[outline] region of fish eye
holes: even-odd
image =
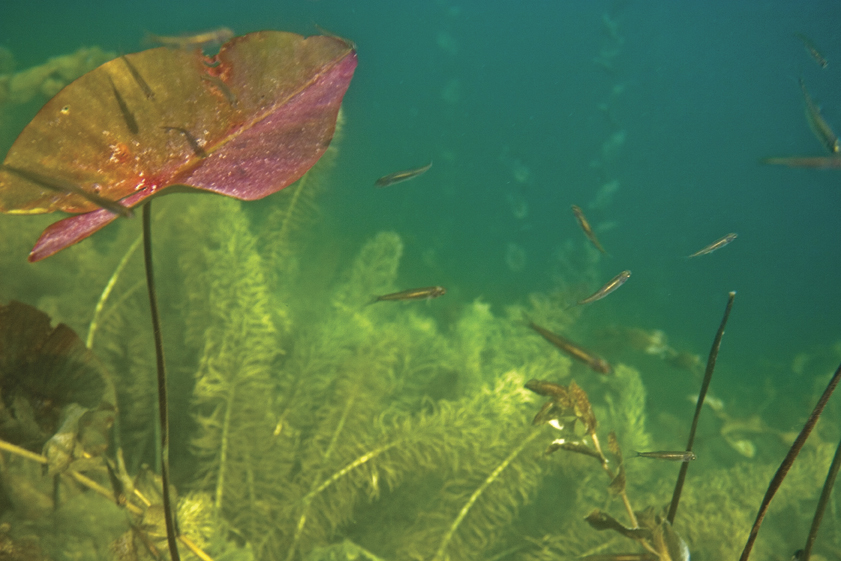
[[[62,108],[61,107],[60,113],[64,115],[70,114],[69,113],[70,109],[69,105],[67,105]]]

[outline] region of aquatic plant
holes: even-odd
[[[565,387],[549,381],[536,379],[530,380],[525,387],[536,393],[549,398],[534,418],[534,424],[548,424],[561,432],[546,449],[547,454],[562,450],[596,459],[610,480],[608,488],[611,495],[621,497],[630,525],[625,525],[607,512],[597,508],[585,516],[585,521],[596,531],[611,530],[636,542],[651,554],[653,558],[673,560],[689,559],[689,548],[672,526],[690,461],[695,459],[692,447],[703,400],[710,383],[723,333],[736,295],[731,291],[723,318],[713,344],[690,431],[686,453],[670,452],[656,452],[638,455],[666,458],[683,457],[671,503],[666,510],[650,506],[640,511],[633,510],[628,494],[628,476],[623,455],[615,431],[608,434],[608,448],[614,459],[615,468],[610,465],[596,432],[597,421],[587,393],[574,382]],[[644,399],[644,392],[637,386],[634,397]],[[541,545],[545,550],[546,540]]]
[[[273,471],[267,468],[274,463],[271,444],[272,369],[278,353],[282,351],[269,309],[269,298],[260,257],[254,249],[254,240],[248,231],[248,224],[237,202],[226,200],[209,200],[191,208],[185,217],[185,223],[194,224],[207,219],[224,219],[228,227],[223,231],[208,232],[205,249],[184,257],[183,265],[186,269],[185,281],[195,288],[190,293],[203,296],[203,306],[188,306],[187,329],[201,344],[193,398],[198,430],[191,443],[201,465],[197,478],[198,487],[210,491],[216,516],[228,518],[233,526],[251,540],[270,531],[270,517],[256,505],[257,497],[266,497],[265,478]]]
[[[629,532],[651,548],[662,552],[667,532],[661,513],[673,475],[667,468],[623,460],[622,450],[646,449],[651,443],[646,373],[618,363],[611,378],[574,370],[570,360],[526,327],[524,315],[570,336],[580,335],[575,314],[565,312],[570,293],[535,294],[500,312],[481,300],[460,304],[444,324],[436,313],[441,303],[369,303],[373,295],[399,289],[403,242],[396,231],[373,234],[340,274],[318,285],[313,272],[298,266],[320,192],[334,180],[327,165],[271,199],[258,212],[230,199],[178,195],[159,202],[168,219],[156,221],[159,267],[166,271],[161,299],[175,390],[170,396],[178,415],[172,442],[180,468],[174,476],[182,496],[177,502],[181,544],[190,539],[218,559],[547,559],[620,551],[633,544],[622,535],[595,531],[585,522],[615,529],[636,518],[644,533]],[[87,471],[109,498],[92,497],[62,475],[60,514],[51,514],[50,483],[37,474],[45,457],[8,461],[1,468],[5,488],[19,491],[7,513],[12,532],[0,527],[0,543],[23,552],[21,534],[30,531],[54,559],[94,559],[107,535],[119,560],[151,558],[145,540],[162,552],[165,538],[159,480],[140,466],[152,456],[153,375],[150,337],[135,327],[147,313],[136,280],[142,265],[129,252],[138,235],[130,221],[119,221],[110,233],[55,257],[82,279],[53,289],[41,302],[83,329],[91,322],[95,350],[110,365],[117,383],[120,423],[117,434],[125,449],[127,469],[117,472],[150,499],[147,505],[127,496],[128,523],[114,504],[121,494],[102,463]],[[703,558],[731,558],[741,538],[733,528],[746,528],[772,466],[743,462],[729,468],[706,471],[688,483],[675,525],[694,553]],[[777,500],[785,508],[806,509],[832,452],[829,445],[805,449],[807,463],[795,468]],[[533,377],[564,385],[574,397],[553,420],[574,420],[564,432],[528,424],[541,403],[522,387]],[[23,269],[26,280],[61,278],[50,265],[39,270]],[[545,454],[547,444],[561,434],[580,445]],[[0,265],[16,263],[19,255],[0,256]],[[111,296],[100,296],[114,278]],[[224,231],[206,226],[224,222]],[[653,506],[635,511],[630,504]]]
[[[226,43],[212,60],[201,61],[201,53],[156,49],[134,55],[132,61],[124,55],[89,72],[52,98],[20,135],[0,166],[0,210],[22,214],[36,214],[61,210],[82,213],[49,226],[29,256],[32,261],[40,260],[86,237],[120,216],[131,216],[130,208],[170,185],[181,184],[246,200],[263,198],[297,179],[318,160],[332,137],[339,106],[357,64],[351,44],[334,38],[306,40],[294,34],[263,32]],[[167,380],[152,260],[151,205],[143,205],[143,238],[145,267],[156,352],[162,493],[169,550],[173,561],[179,560],[169,487],[169,438]],[[168,132],[183,134],[182,150],[166,150]],[[111,143],[104,152],[100,141],[102,131]],[[45,190],[35,195],[33,186]],[[200,129],[201,139],[192,133]],[[112,111],[114,101],[120,112]]]
[[[59,210],[80,214],[50,226],[31,253],[30,260],[40,260],[92,234],[160,190],[177,184],[247,200],[259,199],[277,191],[299,178],[323,154],[333,133],[337,110],[357,63],[354,51],[345,41],[324,37],[304,38],[289,33],[261,32],[227,42],[212,60],[203,61],[201,53],[159,48],[119,57],[82,76],[49,101],[15,141],[0,169],[0,211],[32,215]],[[99,139],[106,130],[109,150],[103,150]]]
[[[484,559],[498,555],[518,559],[539,559],[627,550],[628,539],[593,531],[583,519],[594,508],[613,510],[610,480],[592,457],[560,451],[543,456],[552,428],[528,425],[540,403],[522,387],[532,374],[570,384],[570,361],[522,324],[522,306],[498,314],[481,301],[466,306],[448,330],[431,318],[435,305],[392,303],[367,306],[371,294],[397,286],[403,243],[395,232],[373,235],[326,293],[292,293],[305,300],[280,315],[272,308],[273,294],[284,294],[290,284],[275,285],[265,270],[274,265],[261,252],[263,233],[242,203],[222,198],[194,197],[178,223],[161,229],[164,262],[177,261],[169,285],[186,287],[164,297],[170,306],[183,297],[184,349],[169,359],[194,373],[190,397],[176,391],[172,399],[192,414],[196,425],[178,424],[173,439],[191,442],[192,460],[178,450],[179,463],[189,462],[178,486],[190,491],[178,501],[180,530],[212,554],[223,559],[319,559],[341,554],[383,559]],[[694,477],[687,486],[676,524],[694,555],[732,554],[742,537],[727,529],[750,519],[771,467],[743,464]],[[644,375],[620,363],[611,378],[576,377],[577,384],[590,395],[604,453],[616,470],[605,434],[616,427],[618,443],[647,441]],[[133,261],[104,311],[96,346],[114,361],[121,355],[110,350],[142,307],[130,280]],[[633,504],[663,505],[668,489],[650,485],[662,473],[639,460],[626,462],[626,493]],[[831,451],[827,448],[804,476],[795,477],[780,499],[784,508],[809,503]],[[558,328],[575,329],[555,312],[562,301],[535,294],[527,313]],[[205,229],[206,221],[224,219],[229,226],[225,234]],[[50,553],[61,549],[57,541],[40,540]],[[134,442],[127,422],[122,427],[123,443]],[[541,502],[539,514],[530,512],[529,502]],[[168,325],[180,325],[177,315],[167,315]],[[79,503],[77,509],[97,508],[95,502]],[[163,206],[185,207],[177,197]],[[22,480],[38,477],[29,471]]]
[[[771,502],[815,426],[827,402],[841,379],[841,366],[839,366],[830,380],[826,388],[818,400],[804,425],[768,486],[766,493],[761,503],[754,523],[750,531],[748,540],[740,557],[741,561],[746,561],[749,557],[752,548],[763,520],[768,511]],[[810,532],[810,542],[817,528],[813,525],[813,532]],[[812,548],[809,542],[806,549],[808,558],[808,551]]]
[[[29,306],[15,301],[0,307],[0,393],[4,397],[0,409],[0,438],[10,443],[36,449],[44,449],[49,475],[61,474],[75,462],[101,455],[107,446],[107,434],[114,417],[114,387],[109,374],[76,334],[63,323],[53,328],[47,315]]]
[[[394,309],[366,307],[371,294],[394,283],[403,244],[395,233],[381,233],[364,246],[333,293],[330,305],[313,319],[292,319],[295,330],[287,344],[268,320],[266,278],[243,212],[228,208],[222,211],[232,225],[224,243],[206,237],[209,249],[192,253],[183,263],[189,286],[204,300],[207,314],[188,320],[189,333],[203,332],[204,349],[194,395],[199,432],[194,440],[202,476],[195,484],[212,492],[219,517],[252,544],[259,559],[286,559],[315,548],[352,519],[352,513],[367,499],[375,499],[385,487],[393,494],[401,481],[440,477],[433,468],[449,465],[462,466],[449,479],[452,489],[435,512],[441,531],[431,531],[432,522],[423,518],[401,543],[409,551],[442,552],[463,546],[466,534],[488,535],[482,512],[510,518],[512,511],[490,499],[501,493],[527,494],[520,480],[531,462],[518,438],[503,438],[508,429],[522,435],[521,404],[511,394],[521,396],[522,377],[515,375],[494,391],[486,390],[452,404],[426,401],[419,389],[436,391],[425,377],[443,369],[456,374],[449,362],[454,356],[433,323],[407,310],[395,316]],[[500,440],[476,450],[475,443],[492,433]],[[466,505],[461,491],[473,485],[474,498]],[[212,209],[200,208],[194,216],[214,216]],[[429,353],[437,349],[441,354],[431,361]],[[502,504],[517,504],[517,498],[508,498]],[[248,317],[263,317],[264,322],[254,322]]]
[[[98,47],[82,47],[74,53],[51,58],[43,64],[13,73],[14,67],[14,60],[11,52],[4,48],[0,48],[0,107],[5,104],[22,104],[39,95],[50,98],[73,80],[115,57],[115,53],[102,50]]]
[[[259,237],[258,245],[265,260],[275,265],[267,268],[268,281],[271,286],[279,287],[285,285],[288,292],[298,273],[300,254],[303,250],[303,238],[319,218],[319,210],[316,200],[327,185],[329,176],[335,165],[345,120],[343,112],[340,108],[337,116],[334,134],[330,145],[315,165],[297,181],[284,190],[284,196],[276,198],[263,219],[259,222],[256,232]]]

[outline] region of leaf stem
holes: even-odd
[[[608,465],[608,461],[602,450],[602,449],[594,428],[589,433],[593,441],[596,450],[600,458],[601,466],[613,482],[615,475]],[[626,490],[623,485],[620,495],[630,519],[633,528],[639,528],[639,524],[631,504],[627,496]]]
[[[167,540],[172,561],[181,561],[177,546],[177,534],[171,504],[169,482],[169,434],[166,373],[161,328],[154,279],[152,255],[151,220],[151,200],[143,204],[143,227],[144,257],[148,292],[149,296],[156,356],[159,408],[161,459],[162,494],[167,533]]]

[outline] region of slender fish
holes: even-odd
[[[729,233],[723,237],[707,246],[697,252],[687,256],[687,259],[711,253],[727,245],[737,238],[737,234],[733,233]]]
[[[238,101],[236,96],[230,89],[226,83],[218,77],[205,74],[201,74],[201,79],[213,85],[226,99],[233,108],[238,108]]]
[[[147,43],[154,43],[173,48],[181,49],[200,48],[213,44],[220,44],[234,37],[234,33],[230,28],[222,27],[213,30],[191,35],[169,36],[161,36],[150,33],[147,33],[145,39]]]
[[[131,133],[136,134],[140,131],[136,120],[119,91],[118,90],[110,76],[108,76],[109,81],[111,84],[113,93],[128,128]]]
[[[776,157],[761,159],[761,163],[772,165],[782,165],[790,167],[798,167],[818,169],[841,169],[841,155],[832,155],[834,156],[816,157],[800,157],[796,156],[792,157]]]
[[[578,301],[576,305],[583,305],[591,303],[601,299],[605,297],[617,289],[629,279],[631,275],[631,273],[628,269],[619,274],[592,295],[582,300]]]
[[[387,187],[395,184],[415,178],[429,170],[432,165],[432,161],[428,165],[421,167],[398,172],[387,175],[380,178],[375,182],[375,186],[381,188]]]
[[[801,76],[799,83],[804,97],[805,111],[806,117],[810,128],[821,143],[831,153],[837,153],[841,152],[841,146],[837,136],[820,113],[820,109],[811,97]]]
[[[583,213],[580,207],[572,204],[572,210],[576,217],[582,230],[590,241],[602,254],[606,254],[606,252],[598,240],[589,223]]]
[[[381,301],[392,301],[415,300],[436,298],[446,294],[446,289],[440,286],[432,286],[405,290],[394,293],[377,296],[368,304],[372,304]]]
[[[121,58],[124,62],[138,85],[144,93],[148,100],[154,98],[154,93],[148,84],[136,68],[125,55],[121,55]]]
[[[529,322],[529,326],[538,333],[546,340],[571,357],[585,364],[596,372],[603,374],[610,374],[612,370],[611,366],[603,359],[572,342],[538,325],[533,322]],[[543,395],[551,395],[551,391],[558,391],[550,386],[544,386],[539,388],[542,391],[548,392]],[[536,386],[527,388],[531,389],[540,393]]]
[[[582,557],[578,557],[579,561],[656,561],[660,558],[651,553],[604,553],[606,554],[589,555]]]
[[[804,35],[800,33],[795,33],[794,35],[803,42],[804,46],[807,51],[819,65],[822,68],[826,68],[828,64],[827,60],[823,56],[814,45],[810,39]]]
[[[636,457],[640,457],[665,460],[685,462],[691,461],[696,459],[694,452],[688,451],[654,451],[650,452],[636,452]]]
[[[132,217],[132,210],[118,202],[106,199],[93,192],[86,191],[78,185],[67,180],[44,175],[38,172],[26,170],[3,164],[0,168],[12,173],[22,178],[43,188],[62,193],[69,193],[81,196],[88,201],[115,214],[125,217]]]
[[[206,158],[208,155],[206,151],[199,144],[197,139],[187,130],[183,128],[177,127],[164,126],[163,129],[167,131],[176,131],[183,134],[188,143],[194,151],[195,155],[201,158]]]

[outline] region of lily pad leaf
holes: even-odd
[[[358,63],[351,43],[325,35],[306,38],[292,33],[263,31],[232,39],[213,57],[163,47],[121,56],[78,78],[49,101],[19,136],[0,167],[0,211],[21,214],[45,213],[59,210],[80,215],[57,222],[45,231],[29,258],[39,260],[90,235],[117,217],[114,206],[104,207],[96,201],[114,201],[129,209],[174,184],[246,200],[256,200],[278,191],[301,177],[321,157],[332,139],[339,107]]]

